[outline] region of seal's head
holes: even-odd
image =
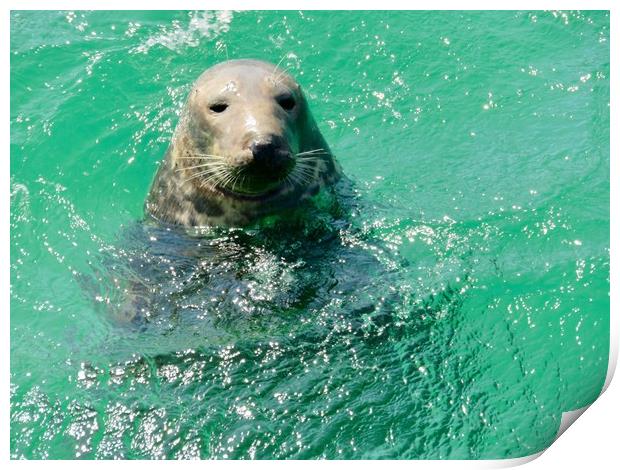
[[[216,66],[202,74],[191,92],[188,103],[188,110],[191,114],[188,129],[199,152],[189,156],[192,162],[183,162],[182,167],[188,169],[189,176],[195,176],[199,185],[216,188],[234,196],[263,198],[295,174],[295,158],[300,152],[301,126],[298,125],[303,113],[307,108],[298,84],[289,77],[268,64],[258,62],[237,61]],[[206,171],[203,177],[197,176]],[[199,168],[188,168],[195,165]]]
[[[147,210],[157,218],[186,225],[241,224],[250,222],[257,217],[297,202],[316,193],[322,186],[336,180],[339,175],[339,169],[308,108],[307,102],[297,82],[285,72],[272,64],[253,60],[235,60],[219,64],[205,71],[198,79],[192,88],[165,161],[159,171],[147,202]]]

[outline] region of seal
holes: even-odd
[[[204,71],[193,85],[163,161],[158,169],[145,204],[145,212],[158,221],[185,226],[243,226],[254,222],[264,216],[294,206],[318,193],[322,188],[333,184],[341,177],[341,170],[312,116],[300,86],[288,73],[277,66],[263,61],[243,59],[223,62]]]

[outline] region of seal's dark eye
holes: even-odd
[[[289,95],[284,95],[286,96],[281,96],[277,98],[276,99],[278,103],[284,110],[289,111],[293,109],[294,108],[296,103],[294,98],[293,97]]]
[[[227,109],[228,105],[229,104],[223,103],[215,103],[210,106],[210,110],[216,113],[221,113]]]

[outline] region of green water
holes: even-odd
[[[11,12],[11,454],[13,458],[504,458],[528,455],[551,445],[563,413],[595,401],[606,376],[609,338],[609,14],[605,12],[370,12],[233,12]],[[175,233],[151,242],[138,224],[149,185],[168,144],[190,84],[207,67],[225,59],[246,57],[283,63],[304,87],[316,120],[356,191],[345,222],[317,211],[307,211],[310,228],[283,230],[278,224],[190,238]],[[122,324],[114,313],[124,283],[131,275],[157,285],[158,312],[144,329]]]

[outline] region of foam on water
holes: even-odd
[[[216,12],[207,12],[191,13],[189,24],[185,27],[178,21],[173,21],[172,27],[163,26],[160,33],[152,36],[138,46],[130,50],[130,53],[147,53],[153,46],[160,45],[170,49],[174,51],[178,51],[186,47],[196,47],[200,45],[201,41],[208,40],[212,40],[229,30],[229,26],[233,18],[232,12],[226,11],[218,11]]]

